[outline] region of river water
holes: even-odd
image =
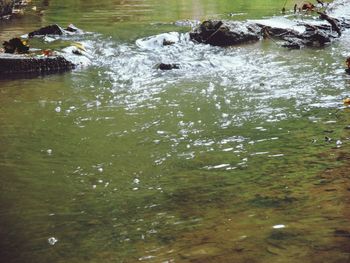
[[[345,32],[342,37],[326,47],[289,51],[270,39],[258,43],[228,48],[211,47],[190,42],[186,34],[197,21],[211,18],[243,20],[279,16],[284,1],[204,0],[179,1],[135,0],[79,1],[32,1],[38,10],[28,11],[25,17],[0,23],[0,41],[20,35],[50,23],[65,25],[72,23],[88,32],[81,40],[92,55],[92,65],[68,73],[41,77],[0,79],[0,197],[0,257],[2,262],[260,262],[349,262],[350,249],[342,242],[349,237],[349,225],[343,193],[338,187],[346,179],[335,180],[337,184],[324,188],[329,181],[322,177],[323,171],[341,166],[345,158],[337,158],[349,148],[348,133],[345,128],[349,123],[348,112],[343,107],[342,100],[349,95],[350,77],[344,73],[345,59],[349,54],[350,32]],[[143,38],[170,32],[179,40],[175,45],[163,47]],[[154,68],[160,62],[180,64],[180,69],[162,72]],[[295,4],[287,0],[287,10]]]

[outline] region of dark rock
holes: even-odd
[[[83,33],[83,31],[75,26],[76,25],[70,24],[65,30],[72,33]]]
[[[5,52],[5,53],[9,53],[13,54],[16,53],[21,54],[28,53],[29,49],[29,46],[25,45],[21,39],[19,38],[14,38],[8,41],[4,41],[3,45]]]
[[[301,39],[295,38],[289,38],[289,39],[287,38],[285,43],[282,44],[282,47],[285,47],[291,49],[300,49],[305,46],[305,44]]]
[[[179,69],[179,65],[177,64],[171,64],[159,63],[161,64],[157,65],[157,69],[164,70],[166,70]]]
[[[45,57],[33,57],[22,55],[18,55],[2,54],[0,57],[0,76],[3,76],[7,74],[18,73],[50,73],[55,72],[66,71],[74,69],[75,65],[61,56]]]
[[[302,34],[298,36],[296,36],[300,39],[302,39],[306,47],[307,46],[323,46],[327,43],[330,43],[331,41],[332,35],[323,30],[320,30],[316,28],[311,30],[308,29]]]
[[[215,46],[230,46],[245,43],[254,42],[258,41],[261,37],[261,28],[255,24],[246,22],[218,21],[205,21],[198,27],[194,31],[190,33],[190,38],[194,41],[200,43],[209,44]]]
[[[39,29],[29,33],[28,35],[30,39],[31,38],[35,36],[52,35],[62,35],[64,34],[64,30],[59,26],[57,24],[53,24]]]
[[[309,47],[322,47],[329,43],[334,39],[340,36],[342,31],[347,28],[350,28],[350,20],[333,18],[326,14],[319,11],[320,19],[326,21],[324,24],[308,22],[300,23],[296,24],[305,27],[305,31],[301,32],[288,28],[282,28],[264,25],[260,20],[259,23],[249,22],[219,21],[206,21],[197,27],[194,31],[190,32],[190,37],[192,41],[217,46],[228,46],[257,41],[262,37],[269,38],[276,38],[285,41],[281,46],[293,49],[299,49],[306,46]]]
[[[166,46],[175,44],[175,42],[164,39],[163,42],[163,46]]]
[[[266,26],[258,23],[257,25],[262,28],[262,34],[265,38],[272,37],[281,38],[294,37],[299,34],[298,32],[293,30],[289,29],[274,27]]]

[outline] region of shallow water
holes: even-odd
[[[345,183],[338,179],[324,179],[323,170],[340,167],[346,158],[339,157],[349,146],[348,113],[342,106],[342,99],[349,95],[350,79],[344,72],[344,62],[350,41],[350,32],[345,32],[341,38],[323,49],[285,50],[269,39],[254,44],[228,48],[221,48],[192,44],[186,34],[191,28],[176,26],[176,21],[212,18],[259,19],[279,14],[282,1],[168,1],[167,5],[154,0],[146,1],[81,1],[35,2],[42,15],[32,11],[24,18],[0,24],[0,40],[25,33],[48,23],[73,24],[92,33],[83,36],[82,42],[92,54],[92,65],[66,74],[8,80],[0,79],[0,174],[1,186],[0,219],[0,253],[3,262],[331,262],[348,262],[350,249],[343,245],[349,225],[343,191],[336,185]],[[156,42],[169,32],[178,41],[175,45],[163,47]],[[163,72],[154,68],[160,62],[179,64],[181,69]],[[336,233],[345,233],[340,239]]]

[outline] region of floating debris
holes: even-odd
[[[53,246],[54,245],[58,242],[58,239],[54,238],[56,237],[51,237],[49,238],[48,239],[48,243]]]

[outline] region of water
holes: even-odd
[[[5,262],[305,262],[349,262],[348,238],[349,234],[348,193],[347,167],[343,163],[348,159],[349,133],[345,128],[349,123],[349,111],[343,108],[342,99],[349,95],[350,79],[344,72],[344,61],[348,53],[350,34],[346,31],[341,38],[323,49],[287,50],[268,40],[254,44],[228,48],[221,48],[191,44],[186,33],[191,27],[178,27],[175,21],[214,18],[259,19],[279,14],[282,1],[170,1],[166,4],[151,0],[147,1],[57,1],[34,2],[41,14],[30,10],[27,17],[0,24],[0,40],[27,32],[49,23],[74,24],[91,33],[80,39],[92,54],[92,65],[66,74],[21,79],[0,80],[0,178],[1,182],[0,223],[1,260]],[[180,69],[163,73],[154,67],[160,62],[180,64]],[[170,36],[158,34],[169,33],[178,42],[172,46],[161,47],[155,41]]]

